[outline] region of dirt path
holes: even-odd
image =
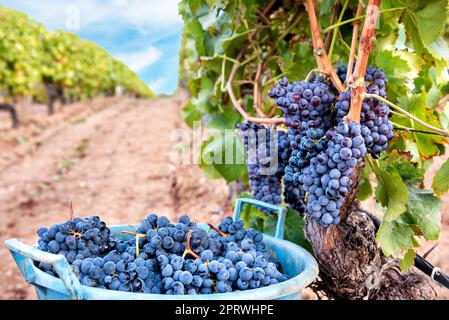
[[[206,180],[196,165],[177,166],[170,163],[168,155],[176,142],[170,140],[170,131],[184,126],[179,116],[179,100],[175,98],[153,100],[110,99],[102,102],[93,102],[94,106],[87,106],[90,111],[86,114],[85,107],[77,113],[69,115],[60,115],[60,121],[50,122],[44,131],[30,136],[27,142],[13,148],[5,140],[2,149],[0,144],[0,154],[7,150],[9,155],[0,162],[0,241],[13,237],[19,238],[28,243],[35,243],[37,239],[35,231],[38,226],[46,226],[66,220],[68,216],[68,201],[73,200],[76,212],[83,216],[93,214],[101,216],[110,225],[137,222],[151,212],[163,213],[175,218],[178,214],[187,212],[195,217],[197,221],[217,221],[225,206],[228,190],[223,181]],[[33,289],[24,283],[9,253],[2,244],[0,248],[0,284],[0,298],[34,298]],[[84,120],[78,122],[81,113]],[[62,113],[75,112],[68,109]]]
[[[93,214],[101,216],[111,225],[137,222],[151,212],[164,213],[174,218],[181,213],[189,213],[198,221],[217,222],[225,210],[228,214],[230,208],[226,208],[228,189],[223,181],[212,181],[206,179],[196,165],[175,165],[169,162],[169,153],[177,143],[169,138],[173,129],[186,128],[179,116],[181,96],[154,100],[137,100],[125,98],[111,98],[76,104],[64,108],[51,117],[45,116],[46,106],[34,105],[21,112],[30,115],[19,130],[9,130],[9,119],[5,113],[0,114],[0,243],[15,236],[30,244],[37,242],[36,229],[40,226],[47,226],[68,219],[68,202],[72,199],[77,213],[82,216]],[[1,243],[0,248],[0,299],[34,299],[34,289],[25,283],[9,253]],[[442,209],[444,225],[438,246],[427,259],[449,273],[449,194],[442,198],[445,204]],[[441,298],[449,298],[448,290],[438,290]],[[372,203],[365,203],[365,207],[375,212],[377,207]],[[444,159],[435,160],[433,171],[439,167]],[[431,245],[426,245],[422,253],[429,249]]]

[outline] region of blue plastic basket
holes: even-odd
[[[80,283],[64,256],[47,253],[39,250],[35,247],[29,246],[16,239],[5,240],[5,245],[10,251],[26,281],[35,287],[38,298],[42,300],[62,300],[75,299],[98,300],[225,300],[229,299],[236,300],[264,300],[285,299],[289,300],[300,299],[303,289],[315,280],[318,274],[318,266],[312,255],[299,246],[287,241],[283,240],[284,226],[286,214],[286,209],[281,207],[250,199],[241,198],[236,200],[233,220],[239,219],[244,204],[249,204],[272,211],[277,211],[278,219],[275,237],[265,235],[263,240],[273,255],[281,265],[282,272],[287,274],[290,279],[278,284],[256,289],[218,294],[196,295],[183,295],[179,296],[158,294],[133,293],[108,290],[84,286]],[[36,267],[32,261],[44,262],[53,266],[58,274],[59,278],[47,274]],[[111,231],[117,238],[126,239],[133,237],[120,232],[124,230],[134,230],[128,226],[111,226]],[[199,227],[208,228],[207,224]]]

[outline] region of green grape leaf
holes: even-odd
[[[241,121],[242,118],[238,112],[237,113],[235,109],[225,107],[224,109],[223,107],[221,112],[212,113],[208,118],[208,126],[209,128],[220,129],[234,129],[237,123]]]
[[[412,70],[407,60],[403,59],[399,53],[394,51],[389,51],[385,50],[380,52],[379,54],[374,57],[376,66],[383,70],[388,80],[388,87],[390,90],[390,86],[403,86],[407,80]]]
[[[401,177],[395,168],[390,167],[388,168],[384,168],[378,172],[375,173],[379,183],[376,189],[376,200],[381,203],[383,207],[386,207],[386,211],[384,217],[384,221],[391,222],[405,212],[408,198],[407,189]]]
[[[197,108],[195,104],[194,104],[190,101],[188,101],[182,109],[181,112],[181,116],[186,123],[190,128],[193,128],[193,123],[197,121],[201,121],[201,114],[199,110]]]
[[[281,56],[281,60],[283,64],[282,70],[287,73],[286,77],[293,80],[304,79],[311,70],[310,66],[316,65],[315,59],[309,46],[305,44],[297,44],[294,48],[294,50],[285,50]]]
[[[447,0],[426,0],[417,2],[412,0],[407,1],[412,3],[411,5],[405,9],[405,16],[404,23],[409,36],[419,41],[424,45],[428,45],[434,42],[442,32],[446,23],[447,13]]]
[[[388,156],[383,157],[381,163],[381,168],[387,168],[387,170],[391,168],[396,170],[401,177],[404,183],[413,185],[421,183],[424,179],[424,169],[419,167],[416,162],[412,162],[412,154],[409,152],[403,152],[399,153],[397,150],[393,150]]]
[[[409,96],[401,96],[398,100],[400,106],[418,118],[436,127],[441,127],[437,117],[432,109],[426,106],[426,100],[427,96],[425,92]],[[438,155],[440,152],[439,146],[448,142],[443,138],[445,137],[425,133],[416,132],[404,133],[406,138],[416,142],[419,153],[424,159],[428,159]],[[399,117],[395,115],[392,118],[396,123],[419,130],[430,131],[422,125],[417,123],[406,117]]]
[[[233,130],[211,130],[211,136],[203,142],[201,149],[200,167],[203,169],[209,169],[209,174],[211,165],[214,170],[220,174],[227,182],[239,179],[246,174],[246,166],[244,162],[245,157],[244,146],[240,139]]]
[[[384,255],[389,256],[397,256],[405,250],[411,249],[414,247],[414,243],[412,239],[414,235],[413,227],[406,223],[399,217],[398,219],[390,221],[382,221],[376,236],[377,241],[381,246]]]
[[[440,168],[437,172],[433,178],[432,183],[432,188],[437,196],[441,196],[449,190],[449,159],[447,159]]]
[[[440,210],[442,203],[440,199],[434,196],[430,190],[420,189],[413,187],[408,187],[409,200],[407,206],[407,210],[404,215],[404,219],[406,222],[419,228],[419,234],[422,234],[426,240],[437,240],[439,236],[441,215]]]
[[[336,3],[336,0],[322,0],[319,7],[319,15],[321,16],[329,14],[332,10]]]
[[[298,214],[298,212],[290,208],[288,208],[286,216],[284,231],[284,239],[294,243],[301,246],[307,250],[311,252],[312,250],[311,244],[310,244],[305,236],[304,231],[304,227],[305,223],[303,218]],[[267,217],[264,223],[264,233],[274,236],[276,231],[277,221],[278,220],[277,215],[271,215]]]
[[[359,188],[357,196],[358,201],[363,201],[367,199],[371,196],[373,191],[372,188],[371,183],[369,179],[369,175],[370,171],[367,169],[370,167],[365,167],[362,171],[362,172],[359,183]]]
[[[414,264],[414,260],[416,255],[414,250],[412,249],[408,249],[403,258],[399,260],[399,265],[402,271],[404,272],[410,270],[411,268]]]
[[[443,70],[444,73],[447,68],[447,66],[449,62],[449,47],[446,40],[442,37],[440,37],[434,42],[430,44],[427,48],[428,51],[435,60],[437,60],[436,62],[437,66],[440,59],[443,63],[443,67],[444,71]]]
[[[385,255],[390,256],[400,257],[400,255],[405,253],[403,264],[405,269],[411,262],[411,252],[408,251],[420,245],[417,241],[417,236],[422,236],[427,240],[434,240],[438,239],[440,228],[440,215],[441,201],[433,195],[431,191],[419,189],[410,185],[407,191],[409,196],[408,197],[406,212],[392,220],[383,220],[377,233],[376,239],[380,244]]]
[[[264,228],[264,223],[265,219],[260,216],[254,216],[250,218],[250,219],[248,227],[258,231],[261,232],[263,232]]]

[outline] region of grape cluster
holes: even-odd
[[[374,155],[378,155],[383,151],[387,149],[388,143],[394,136],[392,124],[388,121],[390,114],[389,106],[384,103],[372,98],[365,98],[362,104],[361,119],[361,132],[368,150]],[[386,99],[386,87],[387,80],[383,71],[369,66],[366,71],[365,82],[366,92],[372,94],[376,94]],[[340,93],[338,101],[335,105],[336,107],[336,119],[342,119],[349,111],[351,95],[350,90]],[[346,78],[347,66],[342,66],[337,69],[337,74],[343,82]]]
[[[277,131],[278,137],[278,166],[277,175],[281,178],[284,174],[285,167],[289,164],[288,163],[291,153],[290,145],[288,135],[286,132],[282,131]]]
[[[310,160],[310,165],[304,168],[298,178],[304,189],[307,193],[307,211],[312,217],[325,226],[332,224],[338,224],[340,221],[340,209],[352,186],[352,177],[354,170],[366,153],[366,148],[361,132],[360,124],[353,122],[348,124],[343,120],[338,123],[335,129],[330,130],[325,134],[328,141],[326,150],[319,153],[315,157]]]
[[[335,100],[335,97],[327,85],[321,82],[296,82],[291,83],[285,78],[281,78],[277,86],[269,89],[268,95],[275,100],[276,105],[280,107],[284,115],[284,122],[286,126],[294,130],[298,130],[303,133],[310,128],[329,128],[331,125],[331,114],[330,107]]]
[[[43,227],[38,229],[37,233],[39,237],[38,246],[40,250],[51,253],[64,255],[69,263],[91,257],[96,257],[99,255],[115,248],[116,242],[110,238],[110,230],[102,220],[97,216],[92,216],[85,218],[75,218],[60,224],[54,224],[49,228]],[[55,273],[50,264],[39,263],[38,267],[49,274],[54,275]]]
[[[277,86],[270,89],[268,94],[282,110],[285,120],[285,124],[288,128],[288,138],[290,145],[291,153],[288,164],[285,168],[284,183],[284,196],[285,200],[289,205],[300,213],[304,212],[304,191],[298,179],[300,171],[305,167],[309,165],[309,161],[318,153],[322,151],[326,148],[326,141],[323,139],[326,131],[333,125],[333,113],[331,107],[335,100],[334,94],[329,90],[329,86],[322,81],[322,78],[316,78],[309,82],[295,82],[291,83],[285,78],[281,78]]]
[[[199,228],[185,215],[181,216],[177,224],[171,224],[167,217],[153,214],[143,220],[136,231],[146,234],[139,243],[140,253],[136,256],[135,238],[119,243],[116,249],[101,257],[93,257],[82,260],[78,259],[73,262],[72,267],[82,283],[87,286],[120,291],[176,295],[185,294],[189,295],[219,293],[251,289],[278,283],[287,280],[287,276],[278,271],[279,266],[272,258],[263,242],[263,235],[255,230],[243,228],[243,221],[234,221],[227,216],[215,231],[207,232]],[[189,243],[186,242],[189,232],[191,235]]]
[[[243,139],[244,144],[248,157],[246,162],[250,186],[255,199],[274,204],[280,204],[282,201],[282,185],[281,181],[282,173],[288,153],[286,150],[286,134],[278,132],[271,128],[266,128],[262,125],[251,123],[245,123],[238,126],[239,133]],[[275,151],[277,152],[274,157]]]

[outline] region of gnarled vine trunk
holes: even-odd
[[[325,292],[329,298],[340,299],[401,300],[416,299],[423,299],[428,300],[436,298],[436,293],[425,276],[420,274],[415,271],[401,272],[397,260],[385,257],[375,242],[376,229],[372,220],[367,214],[359,210],[359,203],[355,200],[351,205],[346,218],[340,225],[333,225],[325,229],[313,219],[307,219],[305,228],[305,232],[312,245],[315,257],[319,263],[320,271],[320,279],[315,285],[315,289]]]

